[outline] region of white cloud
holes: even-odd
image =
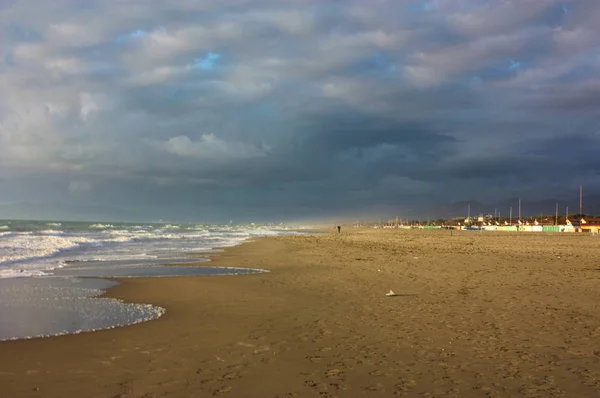
[[[550,7],[560,7],[564,1],[560,0],[504,0],[498,1],[461,0],[457,1],[446,1],[438,3],[440,11],[445,15],[449,27],[462,34],[477,37],[507,32],[530,24],[531,20],[538,16]]]
[[[55,72],[70,74],[79,74],[86,71],[86,64],[82,61],[74,57],[69,57],[67,58],[60,58],[48,59],[44,62],[44,66],[49,70]]]
[[[161,66],[159,67],[150,67],[147,69],[138,71],[137,73],[132,74],[129,82],[135,85],[154,85],[168,83],[179,76],[191,70],[192,66]]]
[[[76,47],[87,46],[99,43],[104,39],[103,34],[105,32],[99,32],[93,24],[58,23],[50,26],[47,33],[47,38],[56,45],[62,47]]]
[[[414,84],[418,86],[426,87],[433,86],[439,84],[444,81],[445,77],[442,71],[432,67],[424,66],[404,66],[404,75],[407,80]]]
[[[314,13],[298,10],[263,10],[259,12],[253,12],[240,15],[237,19],[243,22],[250,21],[251,22],[274,26],[281,31],[289,34],[296,35],[308,34],[312,32],[314,27]]]
[[[177,136],[170,139],[161,145],[163,149],[170,154],[182,157],[230,161],[257,157],[261,157],[266,155],[266,148],[261,148],[239,142],[229,142],[216,137],[213,133],[201,135],[199,140],[193,141],[187,136]]]
[[[597,1],[521,0],[437,0],[427,10],[390,0],[327,2],[298,0],[286,2],[233,0],[215,1],[172,0],[147,7],[144,2],[112,0],[86,3],[86,7],[72,7],[71,1],[39,2],[25,0],[0,13],[0,25],[6,27],[0,39],[0,163],[17,181],[20,172],[65,174],[64,188],[73,180],[73,189],[80,191],[88,177],[145,179],[166,185],[179,175],[194,183],[258,181],[266,183],[322,178],[327,186],[341,182],[327,172],[339,164],[339,147],[346,147],[350,162],[371,181],[395,169],[394,159],[365,159],[363,147],[390,141],[417,140],[421,145],[407,146],[417,159],[435,151],[444,137],[422,144],[422,136],[434,136],[439,129],[462,141],[456,152],[476,151],[509,131],[515,139],[505,140],[507,151],[543,141],[537,127],[543,124],[548,135],[565,135],[562,123],[586,127],[591,110],[574,121],[556,109],[551,119],[534,108],[545,97],[568,92],[571,110],[594,95],[582,90],[599,68],[597,19],[600,9]],[[502,130],[498,125],[505,120],[518,120],[511,129]],[[563,2],[570,10],[564,15],[556,14]],[[364,182],[355,178],[353,187]],[[381,171],[374,165],[384,161]]]
[[[93,187],[93,186],[90,182],[82,181],[71,181],[68,186],[68,191],[73,194],[80,193],[87,193],[91,191]]]
[[[93,98],[95,97],[89,93],[81,93],[80,98],[80,111],[79,115],[81,120],[85,122],[89,119],[92,114],[100,110],[101,108],[99,104],[97,99]]]
[[[599,45],[600,41],[598,38],[600,35],[600,27],[595,29],[588,27],[576,27],[572,29],[567,29],[560,27],[554,30],[553,35],[553,39],[556,44],[558,50],[563,56],[577,53],[582,51],[589,50]]]

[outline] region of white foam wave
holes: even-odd
[[[0,266],[12,265],[12,269],[2,273],[0,277],[28,276],[41,275],[45,273],[25,273],[18,270],[23,267],[22,263],[27,261],[27,267],[36,266],[32,262],[38,261],[37,267],[43,270],[51,270],[55,267],[41,260],[53,257],[62,252],[78,249],[84,245],[98,247],[107,244],[116,244],[139,241],[166,239],[199,238],[200,236],[171,234],[134,233],[127,231],[112,231],[101,235],[89,236],[67,236],[60,231],[42,231],[42,233],[35,235],[31,233],[3,233],[0,243]],[[98,261],[111,261],[141,259],[154,259],[158,257],[140,253],[120,253],[103,255],[94,259]]]
[[[219,267],[201,266],[207,268],[211,268],[230,271],[231,272],[215,273],[210,273],[204,275],[206,276],[216,277],[221,276],[229,276],[244,275],[266,273],[270,273],[270,270],[254,268]],[[132,276],[119,275],[118,278],[128,279],[145,278],[165,278],[190,275],[184,273],[178,274],[176,271],[167,275],[154,275]]]
[[[105,229],[114,228],[114,226],[110,224],[104,224],[96,223],[98,224],[93,224],[89,226],[89,228],[96,229]]]
[[[0,341],[72,334],[115,328],[152,320],[161,316],[166,312],[164,308],[148,304],[134,303],[126,303],[121,300],[96,297],[105,291],[76,279],[50,278],[42,282],[12,283],[4,284],[0,294],[0,319],[6,322],[0,332]]]
[[[0,225],[0,230],[5,230],[9,229],[9,226],[7,225]]]
[[[165,257],[166,252],[193,252],[237,245],[252,237],[284,234],[285,232],[262,227],[213,227],[199,231],[191,231],[187,229],[172,231],[157,229],[151,232],[146,229],[139,229],[134,226],[123,229],[106,229],[109,225],[101,224],[93,224],[104,230],[82,232],[77,234],[51,229],[35,233],[31,231],[21,232],[0,232],[0,269],[5,269],[0,278],[5,277],[44,275],[49,271],[61,267],[48,260],[55,257],[59,260],[102,261],[153,260]]]
[[[29,260],[49,257],[61,251],[75,248],[84,243],[94,243],[98,241],[81,236],[69,237],[50,235],[15,234],[15,235],[0,242],[0,265],[12,263],[27,259]]]
[[[53,337],[92,332],[104,330],[109,330],[134,325],[158,319],[166,313],[166,309],[160,307],[144,304],[140,304],[124,303],[117,301],[119,305],[135,306],[138,310],[143,309],[147,310],[147,314],[146,314],[128,322],[121,322],[111,326],[95,328],[70,330],[63,330],[57,333],[22,336],[18,336],[6,338],[0,338],[0,342],[4,341],[27,340],[42,338]]]
[[[153,240],[164,239],[168,240],[179,239],[196,239],[210,236],[210,233],[195,233],[191,234],[175,233],[167,233],[164,231],[159,229],[152,232],[141,230],[137,231],[123,230],[117,230],[103,231],[102,233],[113,237],[112,240],[117,242],[121,242],[139,240]]]
[[[48,229],[50,230],[46,230],[40,231],[40,234],[49,235],[59,235],[64,234],[64,232],[60,230],[56,230]]]
[[[0,279],[5,278],[16,278],[25,277],[42,276],[46,276],[50,275],[49,273],[39,270],[14,269],[13,269],[0,269]]]
[[[60,269],[66,267],[68,264],[66,262],[62,261],[58,261],[55,266],[49,267],[48,270],[51,271],[58,269]]]
[[[78,262],[101,262],[116,261],[139,260],[154,260],[159,257],[155,255],[150,255],[145,253],[137,254],[131,254],[119,253],[117,254],[105,254],[100,256],[82,257],[78,258]]]

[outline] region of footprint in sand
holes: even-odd
[[[335,389],[339,391],[345,391],[349,389],[349,388],[346,384],[342,383],[330,383],[330,386]]]
[[[376,370],[369,372],[369,375],[372,376],[390,376],[390,374],[382,371],[380,370]]]
[[[335,378],[340,379],[338,378],[343,378],[344,372],[341,370],[336,368],[328,370],[325,374],[325,377],[328,378]]]
[[[312,380],[308,380],[303,384],[308,387],[318,390],[320,394],[322,394],[326,393],[328,389],[328,385],[326,383],[314,381]]]
[[[230,386],[223,386],[214,392],[213,395],[220,395],[229,393],[233,388]]]
[[[305,358],[311,361],[311,362],[316,363],[321,362],[322,358],[319,356],[308,356]]]
[[[381,392],[385,391],[385,390],[381,384],[379,383],[365,387],[365,390],[371,392]]]
[[[405,394],[409,392],[409,391],[417,385],[416,381],[412,379],[407,378],[405,379],[401,379],[399,383],[395,384],[395,386],[397,389],[397,393],[400,394]]]
[[[260,346],[262,347],[258,347],[255,351],[254,349],[253,354],[260,354],[265,353],[271,350],[269,346]]]
[[[219,380],[232,380],[240,378],[244,376],[240,373],[238,372],[231,372],[233,373],[228,373],[222,376]]]

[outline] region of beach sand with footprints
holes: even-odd
[[[127,279],[106,294],[130,302],[155,303],[168,311],[158,320],[119,329],[50,338],[0,343],[0,388],[4,397],[137,397],[394,397],[600,397],[600,238],[577,234],[484,233],[470,232],[342,229],[342,234],[262,238],[229,249],[215,257],[212,265],[263,268],[272,272],[254,275]]]

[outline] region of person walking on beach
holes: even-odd
[[[341,233],[341,226],[338,225],[337,227],[338,233]]]

